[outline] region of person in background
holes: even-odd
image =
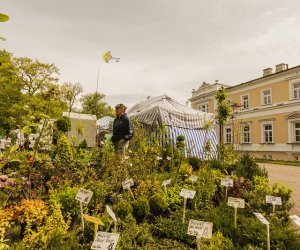
[[[132,125],[130,121],[125,112],[126,112],[127,107],[123,104],[117,104],[115,108],[116,116],[113,123],[113,135],[111,139],[114,145],[116,152],[121,155],[123,159],[125,158],[125,154],[129,144],[129,140],[133,137],[134,133]]]

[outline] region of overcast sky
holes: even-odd
[[[300,2],[296,0],[243,0],[130,0],[0,0],[0,12],[10,15],[10,22],[0,23],[0,36],[6,37],[8,41],[0,42],[0,48],[5,49],[18,57],[28,57],[57,65],[60,70],[60,82],[81,82],[86,93],[96,91],[97,71],[100,66],[99,91],[106,95],[106,100],[111,106],[121,102],[129,107],[139,101],[145,100],[147,96],[166,94],[184,104],[191,95],[192,89],[197,89],[203,81],[212,83],[217,79],[221,83],[232,85],[251,80],[262,76],[262,69],[286,62],[291,67],[300,65]],[[110,62],[106,64],[102,59],[102,54],[110,49],[112,56],[121,58],[120,62]]]

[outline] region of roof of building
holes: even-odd
[[[68,113],[70,112],[63,112],[62,116],[65,116],[71,118],[69,119],[74,119],[89,120],[96,120],[96,115],[86,114],[72,112]]]

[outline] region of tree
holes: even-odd
[[[33,61],[32,59],[24,57],[19,58],[14,58],[14,64],[16,65],[18,77],[20,78],[22,90],[28,97],[30,97],[37,93],[39,93],[46,89],[48,85],[54,84],[58,82],[57,74],[59,74],[59,70],[54,64],[50,64],[42,63],[37,60]]]
[[[8,130],[16,124],[17,120],[21,119],[15,114],[23,111],[24,107],[18,104],[23,101],[23,97],[21,91],[21,87],[19,79],[17,75],[15,66],[13,62],[13,58],[12,54],[4,50],[0,50],[0,127],[3,129]]]
[[[89,114],[96,115],[97,119],[98,119],[104,116],[111,115],[111,116],[114,114],[113,111],[112,107],[111,107],[103,100],[105,96],[106,95],[96,92],[94,93],[90,93],[83,96],[82,96],[81,100],[82,104],[82,112],[85,113]]]
[[[225,151],[223,139],[223,128],[224,124],[228,118],[232,116],[232,106],[229,100],[227,100],[227,96],[228,96],[226,91],[222,86],[218,91],[215,98],[216,98],[217,102],[217,108],[216,112],[217,112],[216,118],[219,125],[220,144],[219,149],[221,160],[224,161],[224,155]]]
[[[67,82],[66,82],[62,85],[61,89],[63,98],[67,102],[68,106],[68,109],[69,115],[72,110],[73,106],[77,96],[81,93],[83,92],[83,88],[79,82],[74,84]]]

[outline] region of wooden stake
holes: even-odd
[[[185,221],[185,216],[186,208],[186,204],[187,198],[184,197],[184,202],[183,215],[183,224]]]
[[[270,237],[269,228],[269,224],[266,224],[267,228],[267,250],[270,250]]]
[[[236,230],[237,226],[237,208],[235,205],[234,210],[234,227]]]
[[[84,222],[83,213],[83,209],[82,202],[80,202],[80,208],[81,214],[82,226],[82,230],[84,234]]]

